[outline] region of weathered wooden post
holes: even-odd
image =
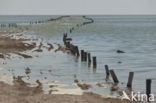
[[[93,68],[96,68],[97,67],[96,58],[94,55],[93,60]]]
[[[84,50],[81,50],[81,61],[83,61],[84,55]]]
[[[149,98],[151,93],[151,86],[152,80],[150,79],[146,79],[146,89],[147,99],[149,102]]]
[[[89,52],[88,54],[88,67],[90,67],[91,63],[91,56]]]
[[[72,33],[72,30],[70,28],[70,33]]]
[[[66,34],[64,32],[63,37],[63,41],[65,45],[66,43],[65,44],[66,41]]]
[[[79,56],[80,55],[79,52],[78,46],[75,46],[76,54],[76,56]]]
[[[66,42],[66,48],[69,49],[70,49],[70,42]]]
[[[106,76],[106,80],[110,79],[109,78],[109,69],[108,65],[105,65]]]
[[[84,61],[87,61],[87,52],[84,52]]]
[[[110,73],[113,79],[114,83],[119,83],[118,79],[113,69],[109,71],[111,72]]]
[[[67,37],[67,33],[65,33],[66,38]]]
[[[128,88],[132,88],[132,83],[134,75],[134,72],[129,72],[129,76],[127,86]]]
[[[71,44],[70,45],[70,50],[73,55],[75,55],[75,46]]]

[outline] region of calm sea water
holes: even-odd
[[[107,64],[109,65],[110,69],[114,69],[120,82],[118,87],[122,88],[126,87],[129,72],[132,71],[134,72],[133,90],[141,92],[145,92],[146,84],[146,79],[152,78],[152,93],[156,94],[156,32],[156,16],[88,16],[94,19],[94,23],[83,26],[75,29],[73,33],[68,35],[73,38],[72,43],[79,46],[79,50],[83,49],[91,53],[91,55],[97,57],[97,68],[94,72],[91,66],[89,69],[86,63],[81,63],[80,59],[77,59],[69,54],[65,54],[61,52],[49,52],[45,50],[43,53],[39,53],[40,57],[36,57],[32,59],[14,58],[11,60],[0,60],[8,63],[0,66],[2,68],[14,69],[14,74],[19,75],[25,75],[25,68],[28,67],[31,69],[30,80],[26,80],[33,84],[38,78],[44,85],[44,87],[46,90],[49,84],[56,80],[61,84],[65,84],[67,85],[60,88],[75,88],[74,82],[74,74],[80,82],[85,83],[90,83],[95,86],[89,90],[98,93],[108,95],[114,95],[110,91],[109,85],[105,82],[105,72],[104,65]],[[7,17],[9,16],[4,17],[0,16],[0,23],[17,22],[27,22],[33,20],[42,20],[56,16],[27,16],[21,17],[15,16]],[[63,45],[62,38],[62,32],[58,32],[47,38],[43,32],[40,36],[50,42],[53,43],[57,42]],[[97,82],[104,82],[105,87],[100,87],[94,85]],[[0,74],[1,78],[5,72],[7,76],[13,75],[7,71],[3,70]],[[116,50],[122,50],[126,52],[122,54],[116,53]],[[36,35],[37,33],[28,32],[24,35]],[[33,55],[39,55],[36,53],[29,53]],[[42,70],[43,74],[39,74]],[[44,77],[48,77],[45,81]],[[123,63],[117,63],[121,61]],[[51,70],[51,72],[48,71]]]

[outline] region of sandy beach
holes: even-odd
[[[77,95],[59,94],[55,94],[47,95],[49,94],[44,94],[41,87],[40,86],[34,87],[30,87],[26,86],[26,83],[22,81],[20,79],[13,82],[16,84],[12,85],[12,86],[2,82],[0,82],[0,89],[1,87],[0,94],[0,102],[3,103],[130,103],[130,102],[125,100],[121,101],[121,99],[103,98],[99,95],[92,93],[85,93],[82,95]]]

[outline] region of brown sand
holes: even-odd
[[[30,44],[22,42],[25,40],[21,39],[16,39],[9,37],[0,37],[0,53],[7,53],[22,52],[28,50],[30,50],[34,48],[35,46],[35,44]]]
[[[27,43],[24,41],[28,41],[31,39],[24,39],[22,38],[16,39],[11,36],[9,36],[7,35],[12,33],[10,33],[0,32],[0,58],[4,58],[5,60],[5,58],[10,56],[10,53],[12,53],[16,54],[25,58],[31,58],[31,56],[24,54],[20,53],[28,50],[31,50],[36,47],[36,43],[32,42],[33,43]]]
[[[104,98],[103,98],[99,95],[91,93],[85,93],[82,95],[75,95],[57,94],[53,95],[55,94],[47,95],[49,94],[44,94],[41,87],[42,86],[39,81],[35,81],[39,84],[38,85],[37,87],[28,87],[26,83],[19,77],[15,79],[14,80],[14,85],[9,85],[2,82],[0,82],[0,103],[131,103],[128,101],[121,101],[120,99]]]

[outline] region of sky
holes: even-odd
[[[0,15],[156,15],[156,0],[0,0]]]

